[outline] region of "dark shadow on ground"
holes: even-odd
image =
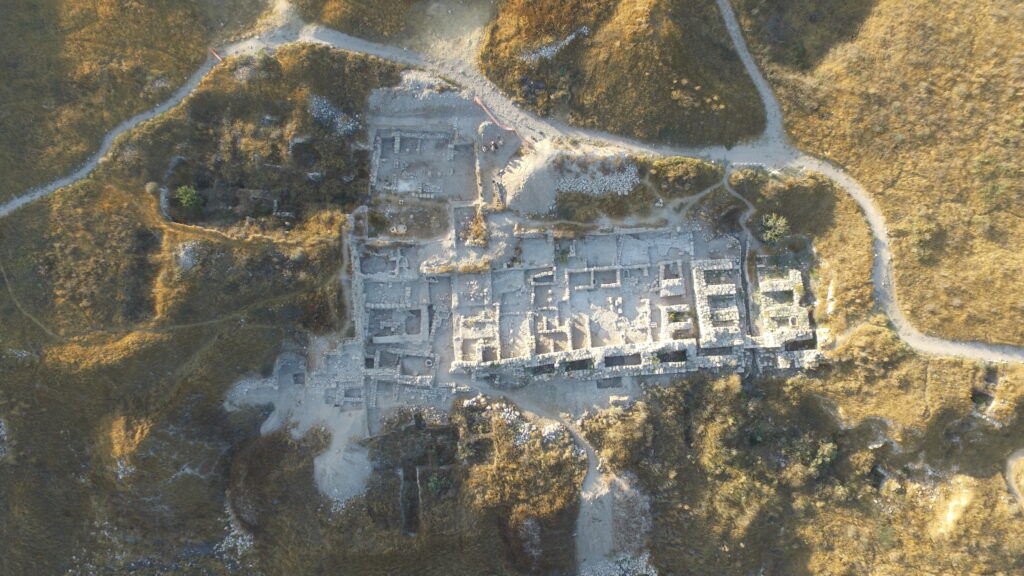
[[[741,17],[752,24],[756,42],[765,49],[770,60],[778,64],[800,70],[807,70],[817,66],[833,47],[854,38],[862,24],[876,5],[877,0],[780,0],[769,2],[761,0],[732,0]]]

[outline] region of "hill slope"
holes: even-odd
[[[0,188],[0,200],[5,200],[67,172],[94,151],[103,135],[120,121],[165,99],[208,56],[207,45],[241,30],[263,10],[262,0],[161,0],[142,2],[121,2],[117,0],[82,2],[0,0],[0,70],[4,70],[0,87],[0,172],[6,176]]]
[[[707,0],[666,1],[648,0],[541,2],[510,0],[503,4],[497,17],[484,34],[480,58],[483,72],[514,98],[539,111],[566,116],[573,123],[648,140],[661,140],[688,144],[733,143],[760,133],[764,126],[764,114],[754,88],[732,48],[715,4]]]
[[[1024,171],[1020,162],[1024,137],[1024,6],[993,1],[941,3],[887,0],[846,3],[843,10],[830,11],[800,0],[772,6],[757,0],[735,0],[742,24],[784,107],[788,131],[802,149],[832,159],[849,169],[875,196],[886,215],[892,233],[897,282],[901,303],[921,330],[950,338],[1024,344],[1024,326],[1018,320],[1024,312],[1024,254],[1017,248],[1024,243]]]
[[[295,0],[294,4],[307,21],[320,22],[332,28],[362,37],[389,37],[397,34],[404,29],[406,12],[417,0]]]

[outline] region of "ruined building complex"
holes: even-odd
[[[374,228],[372,210],[382,210],[379,205],[354,214],[351,234],[353,311],[360,359],[346,377],[352,387],[365,388],[370,405],[384,389],[397,398],[398,389],[426,395],[439,394],[481,381],[497,386],[519,386],[538,380],[590,381],[608,387],[627,377],[660,377],[702,370],[737,371],[796,368],[817,362],[816,334],[804,296],[806,280],[800,269],[775,266],[763,257],[745,273],[741,261],[741,240],[729,235],[716,236],[698,222],[682,222],[669,229],[611,229],[575,238],[563,238],[508,211],[481,212],[481,167],[475,157],[492,153],[493,141],[457,142],[458,134],[380,130],[375,140],[372,196],[407,194],[408,202],[428,200],[442,204],[452,225],[441,238],[415,239],[415,231],[399,224]],[[485,220],[488,240],[475,246],[466,229]]]
[[[799,261],[747,256],[750,239],[741,234],[716,234],[705,224],[670,214],[655,226],[608,224],[586,234],[558,235],[537,211],[554,204],[560,182],[570,182],[574,191],[591,189],[594,194],[618,193],[637,183],[636,166],[626,156],[586,158],[598,170],[571,166],[562,152],[546,163],[535,151],[519,151],[519,137],[488,122],[482,110],[458,96],[414,86],[378,97],[378,116],[370,118],[371,162],[369,203],[351,215],[347,240],[351,258],[350,287],[354,334],[306,384],[325,390],[325,400],[339,406],[374,408],[420,401],[444,403],[449,393],[477,386],[516,387],[539,381],[610,388],[647,381],[663,381],[699,370],[744,372],[800,368],[819,361],[807,276]],[[430,94],[429,115],[415,115],[422,94]],[[510,190],[523,181],[533,182],[533,189]]]

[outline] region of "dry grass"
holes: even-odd
[[[450,417],[407,410],[390,417],[381,434],[367,442],[376,466],[365,495],[351,500],[342,511],[333,511],[313,485],[312,459],[326,444],[317,430],[296,442],[283,432],[254,440],[242,449],[231,471],[232,506],[255,535],[254,561],[268,573],[339,571],[366,574],[500,574],[565,572],[571,570],[574,558],[571,534],[577,495],[584,468],[568,437],[545,443],[535,429],[524,444],[514,441],[514,432],[496,411],[484,412],[485,404],[456,408]],[[523,525],[538,527],[540,542],[533,541]],[[418,473],[422,481],[419,489],[409,489]],[[529,555],[530,545],[540,545],[538,557]],[[403,493],[398,470],[407,478]]]
[[[627,409],[622,407],[614,406],[583,419],[581,431],[587,439],[600,453],[603,464],[613,471],[619,473],[633,469],[639,464],[644,451],[650,450],[654,435],[649,422],[650,416],[646,404],[642,401],[636,403]]]
[[[387,464],[372,482],[368,496],[335,513],[312,481],[312,460],[327,440],[319,430],[296,442],[285,433],[258,438],[261,409],[226,414],[221,404],[226,390],[244,374],[268,374],[284,340],[302,345],[309,331],[336,331],[345,314],[335,280],[343,261],[339,234],[344,204],[306,189],[302,172],[274,184],[309,193],[292,230],[247,230],[226,219],[194,216],[202,226],[167,221],[145,183],[164,174],[172,155],[186,156],[218,178],[235,168],[240,178],[256,178],[243,161],[218,165],[208,159],[241,126],[255,126],[265,113],[276,112],[302,131],[308,91],[321,94],[358,113],[371,86],[395,78],[394,67],[311,46],[282,49],[274,58],[281,74],[245,87],[232,80],[242,60],[228,63],[208,78],[195,99],[122,139],[107,162],[89,178],[30,205],[0,223],[0,259],[6,280],[0,295],[0,411],[10,438],[0,474],[0,488],[12,504],[0,512],[0,534],[8,544],[0,561],[2,574],[131,572],[141,574],[314,573],[331,569],[378,575],[422,571],[427,574],[511,573],[532,561],[521,525],[536,516],[546,540],[543,564],[564,572],[572,567],[572,518],[583,465],[568,441],[543,444],[536,429],[524,447],[506,433],[494,433],[495,460],[464,467],[460,460],[450,462],[451,493],[440,490],[422,510],[423,527],[415,538],[404,536],[397,508],[397,478]],[[255,533],[255,548],[239,557],[218,547],[226,535],[228,486],[239,518]],[[254,147],[281,146],[288,136],[270,135]],[[321,135],[337,152],[352,143]],[[399,437],[394,446],[418,445]]]
[[[405,14],[417,0],[296,0],[294,4],[307,21],[320,22],[332,28],[358,36],[374,38],[395,36],[405,29]]]
[[[202,555],[183,560],[181,552],[223,537],[226,446],[255,431],[254,413],[244,417],[227,416],[219,405],[225,391],[241,373],[255,369],[275,355],[282,331],[236,325],[210,326],[157,335],[133,334],[123,338],[85,337],[43,348],[36,361],[26,364],[0,363],[5,385],[0,395],[0,411],[15,442],[0,475],[0,486],[12,505],[1,512],[0,532],[6,543],[0,569],[5,574],[56,573],[88,573],[92,568],[121,569],[134,560],[151,558],[183,572],[200,566],[227,572],[224,561]],[[124,416],[132,450],[111,455],[113,425]],[[117,460],[135,470],[118,481]],[[178,474],[188,465],[200,471],[200,475]],[[90,528],[103,525],[102,534]]]
[[[639,185],[627,194],[608,193],[597,195],[584,192],[557,192],[554,214],[558,219],[574,223],[592,223],[603,217],[619,220],[634,216],[649,216],[659,196],[647,186]]]
[[[681,157],[663,157],[652,160],[646,158],[641,163],[642,177],[647,177],[659,193],[665,200],[694,195],[714,185],[721,180],[724,174],[724,170],[720,165],[698,159]]]
[[[235,58],[213,71],[183,105],[132,132],[113,153],[121,177],[173,190],[189,185],[198,192],[203,206],[189,209],[171,200],[171,215],[178,221],[215,227],[239,238],[257,234],[290,239],[337,235],[341,214],[365,202],[370,157],[352,145],[366,137],[362,119],[370,92],[377,87],[397,83],[399,68],[377,59],[352,55],[320,46],[298,44],[283,47],[273,55]]]
[[[573,123],[645,139],[694,144],[717,143],[732,144],[761,132],[765,120],[757,95],[730,44],[715,3],[705,0],[678,2],[651,0],[540,2],[525,0],[509,0],[503,4],[496,19],[486,31],[481,52],[481,64],[485,73],[515,99],[539,111],[566,115]],[[583,26],[590,28],[590,35],[581,35],[551,58],[527,59],[523,56],[564,39]]]
[[[1024,243],[1024,215],[1018,207],[1024,196],[1020,159],[1023,141],[1024,105],[1020,96],[1024,86],[1022,7],[1001,2],[945,2],[940,6],[922,1],[857,2],[831,16],[812,21],[809,3],[793,3],[786,9],[767,7],[763,2],[738,0],[743,23],[775,85],[786,114],[788,130],[803,149],[831,158],[848,168],[877,199],[885,213],[893,236],[896,277],[901,304],[921,330],[950,338],[1024,344],[1022,284],[1024,255],[1016,248]],[[820,45],[802,66],[787,55],[789,47]],[[778,11],[789,39],[781,40],[771,33]]]
[[[136,2],[109,0],[86,2],[1,0],[0,5],[0,52],[5,71],[0,87],[0,171],[5,177],[0,192],[0,202],[69,172],[94,152],[104,134],[120,121],[167,98],[208,55],[205,47],[241,29],[262,10],[263,4],[254,0],[203,0]]]

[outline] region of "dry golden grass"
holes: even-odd
[[[316,430],[296,442],[284,431],[256,439],[243,446],[231,470],[232,505],[241,520],[257,535],[253,556],[266,573],[314,573],[320,571],[368,574],[410,574],[452,575],[550,573],[570,571],[574,561],[572,531],[577,494],[584,468],[568,437],[544,443],[538,429],[520,446],[497,412],[484,413],[481,406],[456,408],[450,417],[405,411],[389,417],[381,434],[367,442],[376,466],[365,495],[350,500],[342,511],[333,511],[314,486],[312,458],[326,447],[324,435]],[[541,536],[539,559],[524,552],[520,527],[530,517],[538,523]],[[411,493],[420,495],[418,508],[409,506],[402,514],[403,494],[398,469],[406,475],[406,490],[413,475],[422,474],[421,489],[404,494],[408,505]],[[419,510],[414,522],[410,510]]]
[[[647,186],[639,185],[626,195],[613,193],[596,195],[584,192],[557,192],[554,213],[557,218],[563,221],[586,224],[594,222],[603,217],[619,220],[634,216],[646,217],[650,215],[659,196]]]
[[[733,51],[715,4],[706,0],[679,2],[648,0],[538,2],[527,0],[509,0],[502,5],[497,17],[485,33],[480,58],[483,71],[513,98],[543,113],[566,114],[572,123],[636,137],[692,144],[719,143],[732,144],[761,132],[765,118],[754,88]],[[583,26],[590,28],[590,35],[581,35],[550,59],[540,58],[531,61],[523,57],[542,47],[562,40]]]
[[[754,0],[739,0],[741,20],[776,88],[787,117],[787,129],[803,149],[833,159],[846,167],[877,199],[887,218],[893,238],[896,279],[900,302],[920,330],[950,338],[1024,344],[1024,300],[1021,296],[1024,285],[1024,215],[1018,206],[1024,197],[1020,159],[1024,141],[1024,67],[1021,63],[1024,52],[1024,7],[998,1],[970,2],[963,0],[942,3],[890,0],[851,3],[850,8],[813,21],[809,3],[793,3],[776,18],[779,9]],[[816,47],[803,66],[793,60],[788,48],[799,42]],[[792,32],[784,42],[771,33],[773,26]]]
[[[208,55],[206,46],[234,33],[253,20],[264,6],[256,0],[203,0],[136,2],[101,0],[94,2],[0,0],[0,52],[4,68],[0,90],[0,171],[5,177],[0,190],[0,202],[71,171],[94,152],[104,134],[120,121],[167,98]]]
[[[0,474],[0,486],[12,505],[0,512],[0,534],[6,543],[0,569],[4,574],[87,573],[92,566],[118,571],[139,558],[158,558],[182,572],[180,550],[223,537],[225,476],[216,474],[230,459],[224,447],[255,431],[255,413],[241,419],[224,413],[221,404],[224,392],[243,372],[260,369],[265,361],[274,357],[283,331],[235,324],[183,330],[152,337],[80,337],[66,343],[54,343],[39,351],[38,359],[28,363],[0,362],[5,385],[0,393],[0,410],[14,443]],[[128,456],[122,463],[136,470],[117,480],[117,459]],[[222,565],[212,574],[227,573],[221,560],[196,558],[194,562]],[[124,417],[127,435],[118,434],[112,424]],[[178,473],[188,465],[206,473],[198,476]],[[130,440],[124,444],[112,442],[111,434]],[[146,434],[139,434],[141,423],[151,424]],[[110,454],[114,445],[132,450]],[[104,525],[102,535],[89,527]]]
[[[405,14],[417,0],[296,0],[294,3],[304,17],[309,21],[320,22],[332,28],[358,36],[367,37],[391,37],[405,30]]]
[[[972,392],[986,389],[986,365],[966,361],[917,355],[904,345],[886,325],[886,318],[878,316],[859,326],[829,355],[832,365],[794,380],[794,385],[806,391],[819,393],[833,402],[842,420],[851,426],[869,418],[884,418],[890,423],[889,436],[899,442],[926,429],[932,416],[945,412],[966,413],[972,409]]]
[[[636,403],[628,409],[614,406],[583,420],[581,431],[600,454],[602,462],[614,472],[624,472],[636,467],[644,451],[650,449],[654,433],[649,424],[649,414],[646,404],[641,401]]]

